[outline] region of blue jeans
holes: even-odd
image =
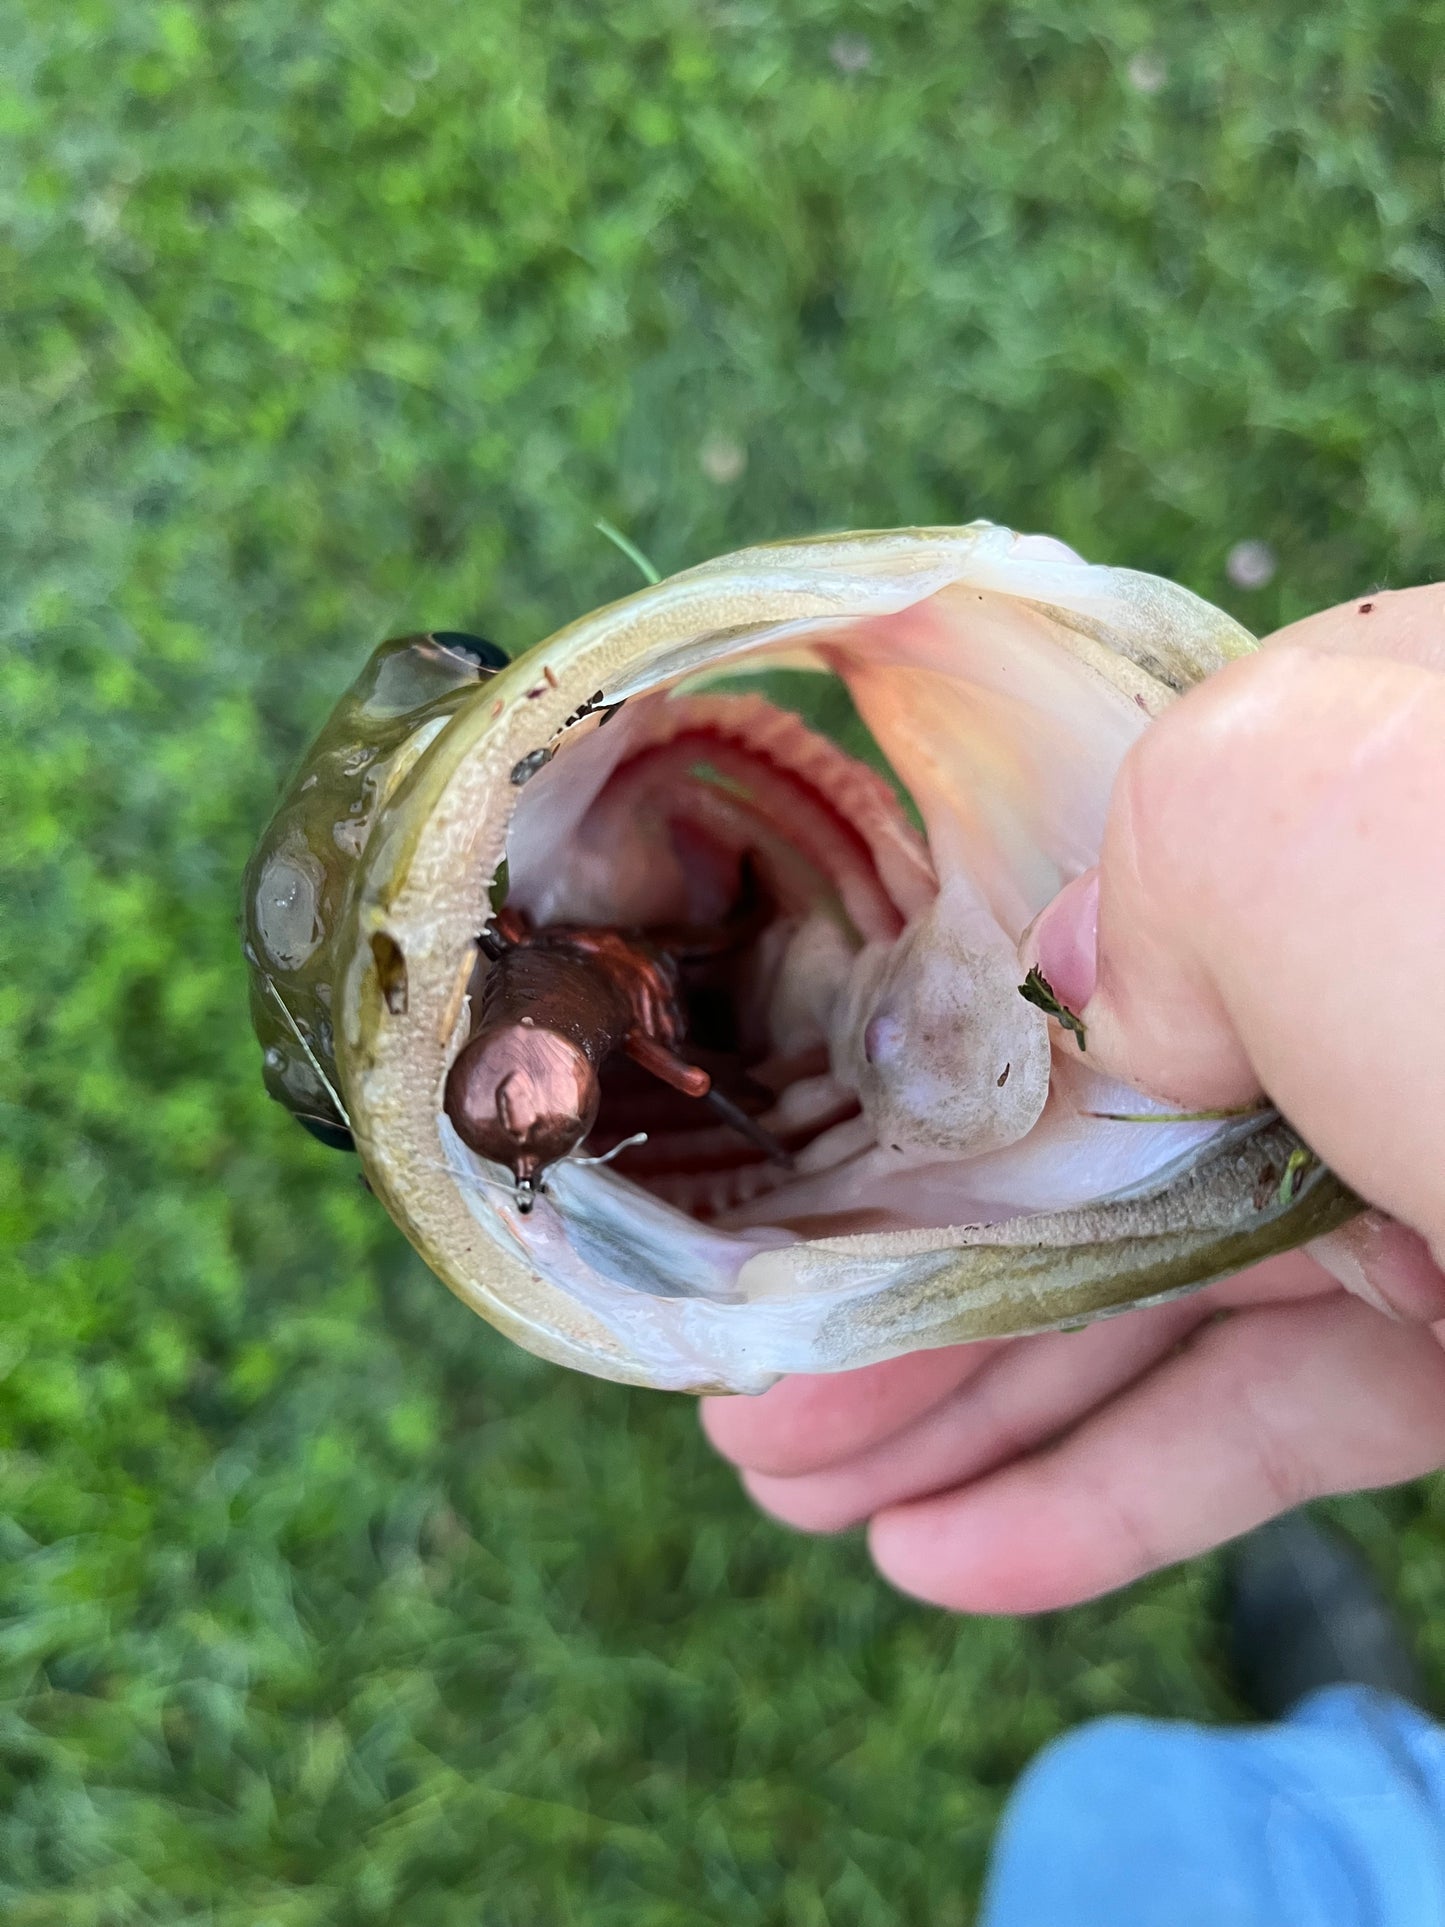
[[[1229,1730],[1123,1717],[1094,1722],[1048,1746],[1030,1766],[1013,1795],[998,1833],[978,1927],[1445,1927],[1445,1734],[1413,1706],[1358,1686],[1338,1686],[1314,1693],[1278,1725]]]

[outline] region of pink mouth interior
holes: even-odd
[[[814,1173],[861,1150],[859,1100],[831,1075],[824,1025],[779,1009],[780,974],[798,966],[789,944],[803,928],[836,927],[841,957],[869,942],[892,942],[937,890],[926,848],[887,782],[786,711],[751,695],[637,699],[616,721],[565,750],[525,797],[512,842],[513,901],[541,922],[595,920],[642,931],[697,931],[703,956],[679,955],[680,992],[687,1018],[687,1055],[709,1071],[717,1088],[759,1122],[786,1149],[793,1167],[770,1158],[701,1102],[673,1091],[619,1057],[603,1068],[603,1108],[586,1150],[601,1154],[640,1131],[648,1140],[619,1154],[616,1170],[698,1219],[714,1220],[791,1182],[800,1167]],[[563,787],[591,792],[563,836],[544,838],[550,787]]]
[[[948,1123],[949,1108],[993,1068],[995,1039],[1023,1035],[1011,954],[1028,923],[1063,883],[1095,859],[1115,771],[1147,720],[1133,699],[1055,641],[1045,618],[980,595],[945,592],[890,617],[829,630],[806,671],[768,664],[768,680],[806,678],[808,714],[827,714],[839,694],[847,713],[835,725],[856,756],[760,694],[636,694],[609,721],[583,720],[521,791],[506,840],[513,903],[539,927],[570,922],[644,934],[712,931],[712,954],[679,959],[689,1054],[788,1154],[779,1163],[700,1101],[677,1095],[621,1059],[603,1066],[603,1108],[585,1150],[601,1155],[643,1131],[607,1171],[589,1174],[588,1212],[627,1216],[626,1198],[603,1202],[614,1173],[680,1214],[636,1212],[662,1252],[684,1251],[688,1217],[753,1250],[759,1235],[809,1239],[990,1223],[1126,1194],[1193,1156],[1227,1125],[1185,1119],[1099,1072],[1063,1033],[1049,1036],[1040,1111],[1012,1137],[994,1135],[986,1108],[975,1136]],[[899,1010],[872,1006],[879,974],[915,963],[894,1084],[882,1087]],[[960,1019],[951,1005],[930,1042],[929,985],[955,970],[969,994],[986,985],[990,999]],[[908,797],[869,765],[874,756],[909,784]]]

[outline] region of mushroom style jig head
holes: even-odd
[[[608,1059],[619,1051],[644,1071],[689,1099],[707,1099],[722,1121],[745,1134],[769,1156],[786,1161],[784,1148],[715,1087],[708,1071],[678,1055],[687,1031],[673,957],[646,938],[604,928],[564,926],[534,931],[522,914],[506,908],[496,915],[480,940],[491,965],[482,988],[479,1024],[448,1072],[444,1106],[458,1134],[470,1149],[512,1171],[518,1210],[528,1215],[548,1167],[577,1153],[596,1123],[602,1096],[601,1072]],[[703,933],[690,933],[692,948],[709,946]]]

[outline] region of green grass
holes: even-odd
[[[310,1144],[261,1094],[236,944],[237,879],[281,778],[364,653],[385,633],[439,623],[523,646],[636,580],[594,521],[611,520],[666,571],[756,537],[988,515],[1187,582],[1259,629],[1360,588],[1438,574],[1444,553],[1440,0],[1186,4],[683,0],[157,4],[16,2],[7,12],[0,137],[4,247],[0,1015],[4,1320],[0,1340],[0,1911],[9,1927],[673,1924],[859,1927],[966,1920],[998,1804],[1030,1751],[1066,1724],[1106,1708],[1230,1716],[1204,1565],[1037,1624],[956,1623],[887,1595],[854,1541],[805,1545],[756,1520],[699,1440],[688,1404],[559,1375],[509,1348],[426,1276],[343,1161]],[[1429,1487],[1342,1509],[1405,1599],[1445,1687],[1445,1501]],[[1266,590],[1231,589],[1224,558],[1238,540],[1269,542],[1280,568]]]

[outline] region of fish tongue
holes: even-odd
[[[855,1089],[881,1144],[934,1157],[988,1152],[1017,1141],[1035,1125],[1048,1099],[1051,1061],[1047,1019],[1018,995],[1019,971],[1015,950],[967,879],[954,875],[931,907],[914,919],[896,945],[871,945],[860,955],[833,1029],[834,1074]]]

